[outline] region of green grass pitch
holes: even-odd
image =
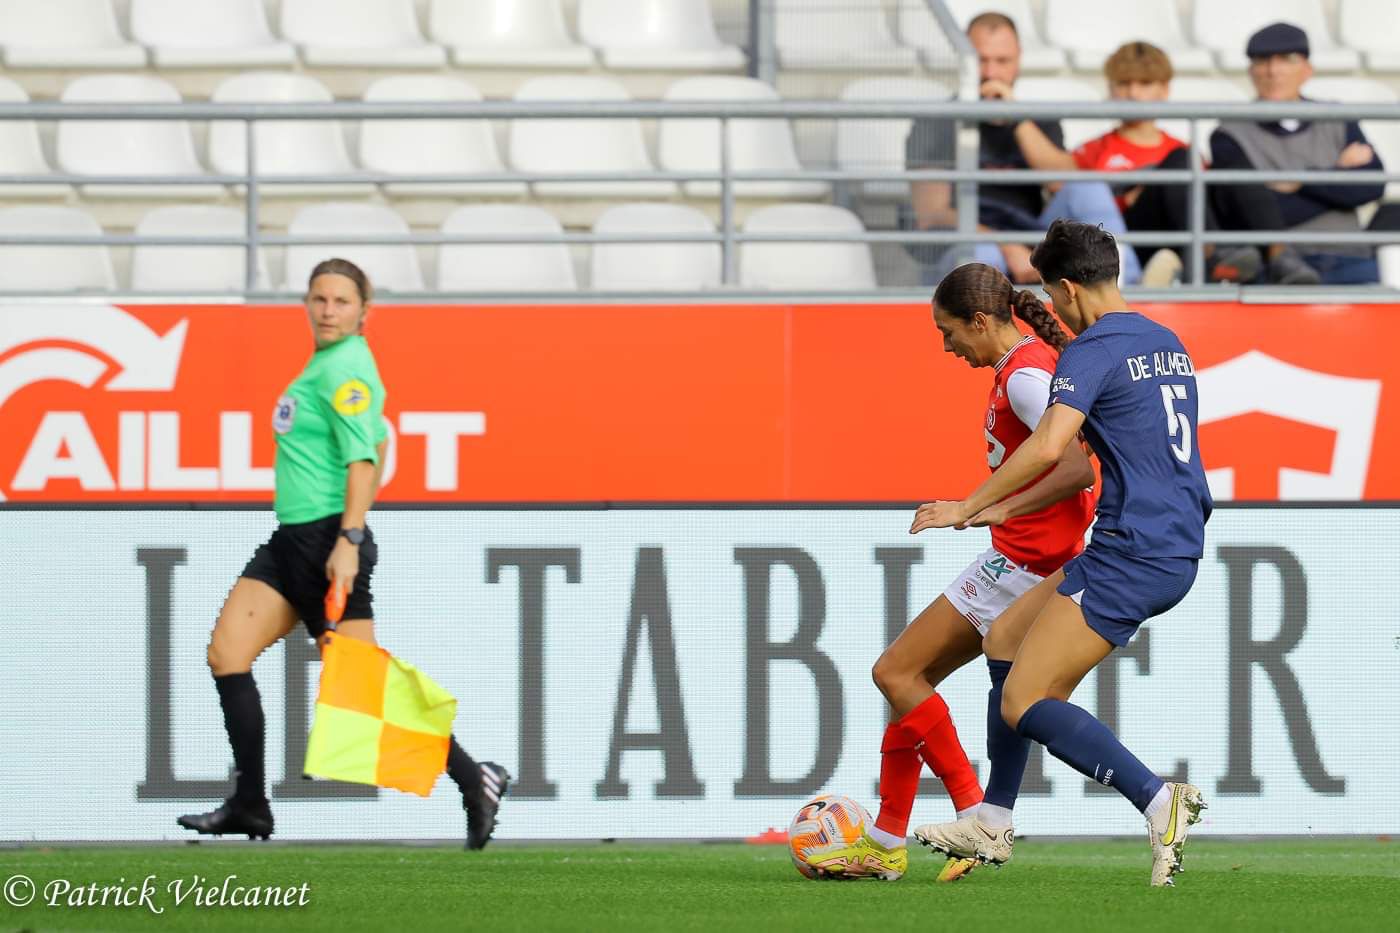
[[[176,846],[0,848],[0,886],[19,873],[30,877],[40,890],[58,878],[77,884],[133,882],[155,874],[157,916],[144,907],[14,907],[0,899],[0,930],[257,930],[320,931],[379,930],[397,933],[471,929],[502,931],[631,931],[748,930],[838,931],[1039,930],[1149,931],[1270,930],[1376,930],[1400,928],[1400,844],[1384,840],[1234,842],[1193,839],[1175,890],[1149,890],[1146,841],[1019,842],[1014,863],[999,871],[984,868],[954,885],[935,885],[938,861],[914,847],[910,873],[898,883],[809,881],[794,872],[784,847],[707,844],[497,844],[478,854],[445,847],[220,843]],[[236,874],[235,886],[307,886],[307,907],[175,906],[166,885],[197,875],[216,886]]]

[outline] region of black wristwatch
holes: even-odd
[[[352,545],[359,546],[365,541],[365,529],[361,527],[354,527],[352,528],[343,528],[339,531],[339,535],[347,539]]]

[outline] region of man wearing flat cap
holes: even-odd
[[[1226,121],[1211,136],[1212,167],[1221,169],[1382,171],[1383,165],[1355,121],[1306,122],[1290,119],[1263,123]],[[1265,210],[1250,217],[1250,230],[1282,229],[1315,232],[1360,232],[1356,209],[1383,196],[1384,184],[1330,184],[1277,182],[1269,184],[1277,211]],[[1249,75],[1261,101],[1291,102],[1302,100],[1301,89],[1312,74],[1307,33],[1292,24],[1281,22],[1263,27],[1248,39]],[[1371,247],[1354,244],[1303,244],[1298,251],[1276,243],[1268,248],[1270,281],[1283,284],[1373,284],[1380,277]]]

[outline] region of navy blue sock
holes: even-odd
[[[988,695],[987,722],[987,752],[991,765],[983,799],[985,803],[1010,809],[1014,807],[1027,763],[1030,742],[1007,724],[1001,714],[1002,689],[1013,662],[988,658],[987,663],[992,686]]]
[[[1037,702],[1022,715],[1018,727],[1020,733],[1044,745],[1054,756],[1090,778],[1113,788],[1132,802],[1143,813],[1164,782],[1122,745],[1110,730],[1084,709],[1064,701],[1046,698]]]

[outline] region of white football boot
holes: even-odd
[[[1010,826],[999,831],[985,825],[973,814],[952,822],[939,824],[926,824],[916,828],[914,834],[918,841],[927,847],[957,859],[972,859],[999,867],[1011,859],[1015,831]]]
[[[1182,870],[1183,849],[1190,827],[1200,821],[1200,812],[1207,808],[1199,789],[1190,784],[1168,782],[1165,786],[1171,795],[1170,802],[1159,810],[1155,816],[1147,819],[1153,862],[1150,883],[1153,887],[1174,886],[1173,875]]]

